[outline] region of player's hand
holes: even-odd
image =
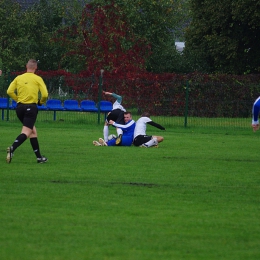
[[[42,106],[42,103],[41,105],[40,101],[39,99],[37,104],[38,106]]]
[[[253,131],[256,132],[258,129],[259,131],[259,124],[252,124]]]
[[[115,123],[113,122],[115,121],[111,120],[110,119],[109,124],[113,125]]]

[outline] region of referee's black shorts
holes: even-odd
[[[23,126],[25,126],[31,129],[33,129],[34,126],[36,121],[38,112],[38,108],[36,104],[26,104],[18,103],[16,108],[16,112],[18,119],[22,122]]]
[[[120,109],[115,109],[111,111],[108,115],[106,119],[107,124],[110,120],[112,120],[117,123],[120,124],[125,124],[124,119],[124,111],[123,111]]]
[[[139,135],[135,137],[133,143],[135,146],[139,146],[151,140],[152,138],[152,136],[144,135]]]

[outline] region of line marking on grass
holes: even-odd
[[[110,184],[112,184],[128,185],[138,186],[151,187],[159,187],[159,185],[157,184],[149,183],[145,183],[129,182],[130,183],[122,182],[114,182]]]

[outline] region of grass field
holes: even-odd
[[[0,260],[68,260],[72,259],[137,260],[182,259],[260,259],[260,194],[259,153],[260,133],[253,133],[250,128],[238,131],[232,129],[218,130],[203,128],[168,128],[164,132],[148,126],[148,133],[161,134],[166,138],[158,149],[154,148],[149,149],[132,147],[94,147],[91,141],[102,136],[102,125],[68,124],[64,122],[38,123],[38,131],[42,154],[50,158],[47,164],[37,164],[29,142],[24,143],[16,152],[10,165],[5,163],[6,149],[20,132],[21,127],[19,123],[0,122],[1,132],[0,138],[1,154],[0,195]]]

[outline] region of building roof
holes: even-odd
[[[182,52],[185,47],[185,42],[175,42],[175,44],[177,51]]]

